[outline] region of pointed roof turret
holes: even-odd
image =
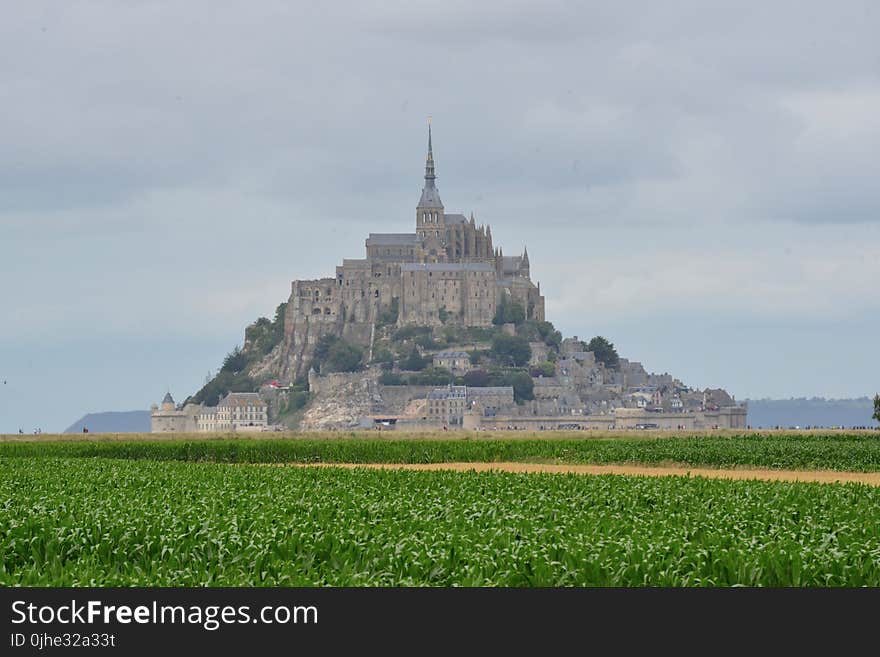
[[[171,396],[170,392],[171,391],[167,392],[164,398],[162,403],[174,403],[173,397]]]
[[[439,193],[435,185],[435,179],[436,179],[432,148],[431,122],[429,117],[428,124],[428,150],[426,159],[425,174],[425,183],[419,203],[417,207],[422,208],[442,208],[443,206],[439,196]]]
[[[528,267],[529,265],[529,260],[527,251],[527,247],[524,247],[524,250],[521,262],[523,267]]]

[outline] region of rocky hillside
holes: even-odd
[[[397,325],[393,317],[373,326],[366,345],[329,330],[310,342],[307,374],[291,380],[285,351],[288,340],[284,304],[279,305],[274,320],[261,318],[246,328],[244,345],[228,353],[218,374],[190,400],[212,406],[229,391],[260,391],[269,406],[270,421],[309,430],[354,428],[373,415],[425,415],[416,407],[432,389],[448,385],[513,389],[513,405],[504,411],[509,414],[539,416],[603,414],[620,407],[659,412],[694,412],[736,405],[723,389],[692,390],[670,374],[650,374],[638,363],[619,357],[612,343],[599,335],[585,343],[575,337],[564,339],[550,322],[526,319],[520,308],[508,306],[495,324],[487,327],[466,327],[450,321],[439,326]]]
[[[329,374],[323,377],[312,377],[310,388],[313,397],[298,427],[304,430],[344,429],[358,426],[360,418],[378,412],[382,407],[382,400],[377,381],[378,371],[342,374],[344,373]]]

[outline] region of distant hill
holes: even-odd
[[[753,428],[790,427],[837,427],[842,426],[848,428],[865,426],[874,428],[878,424],[872,419],[873,409],[873,400],[867,397],[852,399],[835,399],[813,398],[782,399],[776,400],[768,399],[748,400],[748,422]]]
[[[91,413],[87,414],[67,428],[63,433],[82,433],[84,426],[88,429],[90,433],[100,433],[109,432],[114,433],[149,432],[151,428],[150,421],[150,410],[137,410],[135,411]]]

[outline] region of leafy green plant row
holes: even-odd
[[[407,440],[378,440],[370,437],[341,439],[306,439],[146,441],[0,443],[0,456],[112,458],[243,463],[327,462],[332,463],[383,463],[489,462],[512,461],[528,462],[649,464],[670,463],[712,467],[749,466],[780,469],[828,469],[848,471],[880,471],[880,436],[839,434],[811,435],[770,435],[592,439]]]
[[[859,485],[798,484],[680,478],[351,470],[328,468],[285,468],[120,460],[30,459],[0,459],[0,585],[103,586],[373,585],[630,586],[655,585],[880,586],[880,489]]]

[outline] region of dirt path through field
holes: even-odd
[[[880,472],[801,471],[761,469],[720,469],[680,466],[676,467],[660,466],[546,464],[507,462],[489,463],[485,462],[467,463],[450,463],[412,464],[353,464],[349,463],[283,464],[300,467],[330,467],[384,469],[474,471],[482,472],[491,471],[529,473],[571,473],[597,475],[610,474],[645,476],[695,476],[720,479],[834,483],[857,482],[880,487]]]

